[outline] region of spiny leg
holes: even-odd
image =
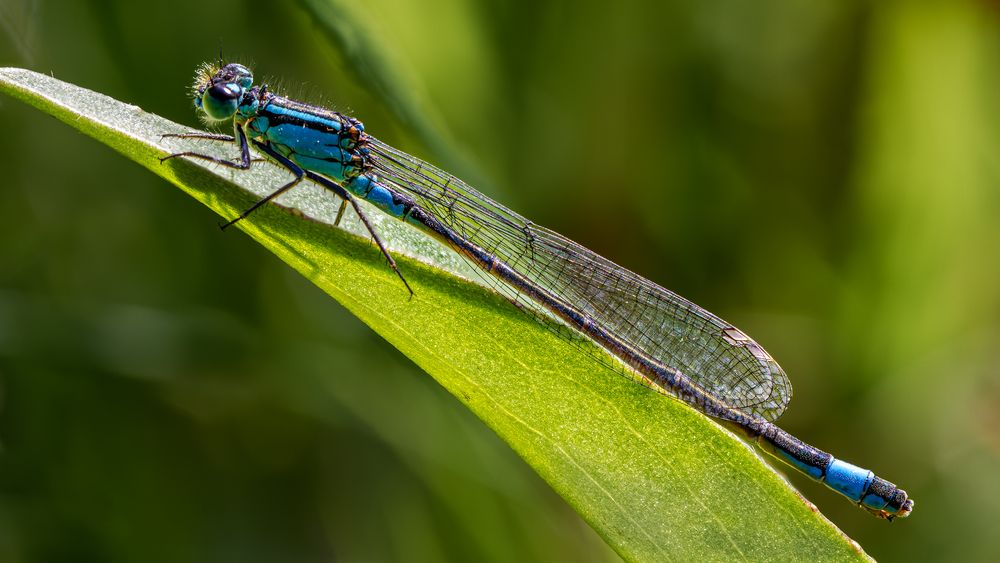
[[[306,175],[311,179],[328,189],[332,191],[346,202],[350,202],[355,211],[370,234],[390,266],[404,284],[412,299],[414,292],[401,272],[392,256],[370,222],[367,216],[360,207],[355,197],[341,186],[325,177],[308,170],[305,171]],[[340,207],[343,209],[344,205]]]
[[[341,204],[339,208],[335,219],[334,226],[339,226],[341,221],[347,205],[347,200],[342,198]]]
[[[187,138],[202,139],[226,142],[234,142],[236,138],[230,135],[199,132],[187,132],[189,133],[169,134],[164,134],[160,136],[161,139],[166,138]]]
[[[392,256],[380,238],[367,216],[362,210],[354,197],[350,196],[348,200],[371,235],[391,267],[403,283],[412,298],[414,294],[412,289],[399,269]]]

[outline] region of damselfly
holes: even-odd
[[[254,84],[252,73],[244,65],[202,65],[192,90],[196,106],[211,121],[233,120],[234,135],[191,133],[172,136],[238,143],[240,159],[230,161],[194,152],[174,153],[161,160],[184,156],[206,160],[241,170],[251,167],[251,144],[295,176],[224,226],[230,226],[308,177],[342,198],[338,221],[350,202],[408,291],[409,285],[356,201],[360,198],[442,241],[483,272],[509,300],[545,311],[606,350],[656,388],[745,433],[775,457],[842,494],[879,518],[907,517],[915,504],[903,490],[871,472],[840,460],[793,437],[772,423],[783,413],[792,393],[787,376],[769,354],[746,334],[706,310],[550,230],[540,227],[479,193],[454,176],[389,146],[368,134],[359,120],[330,110],[285,98]]]

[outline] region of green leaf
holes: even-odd
[[[339,206],[332,196],[314,186],[298,188],[282,202],[293,210],[270,204],[239,225],[244,231],[329,294],[423,368],[506,441],[627,560],[684,560],[779,559],[840,560],[865,558],[863,551],[804,500],[745,443],[690,407],[613,374],[580,349],[588,345],[560,337],[488,289],[455,275],[463,273],[461,261],[443,247],[407,226],[371,211],[379,230],[401,256],[398,263],[416,292],[412,300],[369,239],[326,224]],[[228,219],[289,178],[287,173],[264,163],[245,173],[177,158],[161,165],[158,158],[177,150],[199,150],[234,156],[232,145],[173,139],[166,146],[161,134],[189,130],[135,107],[31,71],[0,68],[0,89],[96,138],[174,184]]]

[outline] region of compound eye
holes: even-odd
[[[251,88],[253,84],[253,76],[250,70],[245,67],[241,65],[237,65],[239,68],[235,80],[242,88],[247,89]]]
[[[227,79],[237,84],[244,89],[250,89],[253,84],[253,76],[251,71],[245,66],[235,63],[229,63],[218,74],[226,76]]]
[[[232,83],[226,83],[224,84],[214,84],[205,91],[202,97],[202,108],[210,118],[218,120],[224,120],[233,116],[237,111],[240,99],[243,93],[243,88],[236,84]]]

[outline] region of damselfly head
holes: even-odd
[[[227,64],[221,67],[207,63],[197,69],[193,92],[196,107],[204,112],[207,118],[214,121],[230,119],[236,114],[243,96],[253,86],[253,74],[246,66],[234,63]]]

